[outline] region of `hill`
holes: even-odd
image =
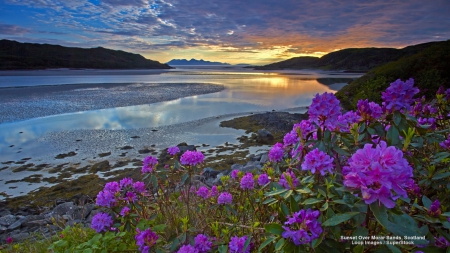
[[[328,70],[340,70],[362,72],[366,72],[376,67],[392,61],[395,61],[403,57],[415,54],[439,42],[430,42],[406,47],[402,49],[388,48],[350,48],[341,50],[324,55],[320,58],[312,57],[296,57],[283,61],[255,68],[256,70],[261,70],[296,69],[303,69],[312,68]]]
[[[424,96],[428,98],[433,98],[440,85],[450,88],[450,40],[446,41],[423,44],[416,47],[408,47],[401,50],[412,52],[419,51],[417,53],[405,56],[399,59],[375,68],[370,71],[363,76],[355,80],[337,92],[336,95],[340,100],[343,106],[348,109],[354,109],[358,100],[367,98],[371,101],[381,103],[381,92],[385,90],[392,82],[398,79],[406,80],[412,77],[415,81],[415,86],[421,90],[417,97]]]
[[[20,43],[16,41],[4,40],[0,40],[0,70],[12,70],[60,68],[81,68],[104,69],[170,69],[170,66],[151,60],[147,59],[140,55],[117,50],[113,50],[100,47],[87,49],[83,48],[67,47],[56,45],[28,43]]]
[[[166,64],[171,65],[231,65],[227,63],[217,62],[206,61],[202,59],[198,60],[194,59],[189,60],[183,59],[172,59],[172,60],[166,63]]]

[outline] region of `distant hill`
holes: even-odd
[[[355,80],[341,89],[336,94],[344,108],[351,109],[355,108],[356,104],[359,99],[367,99],[381,104],[381,92],[385,90],[392,82],[400,78],[404,81],[412,77],[415,81],[415,85],[422,91],[415,97],[425,96],[430,99],[434,97],[436,92],[440,85],[450,89],[450,40],[446,41],[422,44],[402,49],[403,51],[416,52],[415,54],[411,54],[373,69],[361,77]]]
[[[170,66],[151,60],[147,59],[140,55],[117,50],[113,50],[100,47],[87,49],[83,48],[67,47],[57,45],[26,43],[20,43],[16,41],[4,40],[0,40],[0,70],[14,70],[37,69],[60,68],[79,68],[102,69],[170,69]]]
[[[189,60],[183,59],[172,59],[172,60],[166,63],[166,64],[171,65],[231,65],[227,63],[217,62],[206,61],[202,59],[198,60],[194,59]]]
[[[366,72],[376,67],[392,61],[395,61],[403,57],[415,54],[439,42],[430,42],[428,43],[420,44],[406,47],[402,49],[388,48],[350,48],[341,50],[327,54],[319,58],[315,57],[296,57],[283,61],[255,68],[259,70],[296,69],[311,69],[309,68],[328,70],[339,70],[361,72]]]

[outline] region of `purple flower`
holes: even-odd
[[[119,192],[121,189],[118,182],[110,182],[105,184],[104,191],[108,191],[114,193]]]
[[[245,190],[246,189],[250,189],[248,190],[254,189],[254,181],[252,173],[245,173],[247,174],[243,176],[240,183],[241,188]]]
[[[239,236],[235,236],[233,237],[232,237],[229,243],[229,247],[230,253],[250,253],[251,248],[249,243],[248,248],[244,250],[245,243],[247,240],[247,236],[237,237]]]
[[[195,242],[195,247],[198,251],[199,253],[208,252],[210,249],[211,251],[212,244],[213,243],[209,241],[208,237],[202,234],[198,234],[195,238],[194,240]]]
[[[368,121],[375,120],[382,116],[382,109],[379,105],[374,102],[369,102],[367,98],[366,100],[359,100],[357,104],[358,109],[357,113],[363,120]]]
[[[6,243],[8,244],[12,244],[13,243],[13,239],[11,237],[7,237],[6,239]]]
[[[331,175],[333,173],[332,168],[333,170],[333,163],[334,159],[332,158],[324,152],[319,150],[318,147],[310,152],[305,156],[305,160],[302,165],[302,170],[310,170],[313,174],[319,171],[322,176],[326,175],[327,170]]]
[[[152,156],[147,156],[143,161],[143,166],[141,172],[144,173],[152,173],[155,168],[155,167],[158,162],[157,158],[156,158]]]
[[[274,162],[278,162],[282,160],[283,156],[283,145],[280,143],[276,143],[271,149],[269,152],[268,156],[270,161]]]
[[[360,121],[361,116],[356,113],[357,112],[352,111],[348,111],[347,113],[338,116],[337,125],[339,127],[339,131],[348,133],[351,125]]]
[[[116,197],[114,192],[103,190],[104,191],[100,191],[97,196],[96,203],[99,206],[108,207],[112,207],[116,205],[117,203]]]
[[[267,174],[263,173],[264,174],[260,174],[258,178],[258,185],[262,186],[268,184],[270,182],[269,178]]]
[[[293,189],[298,186],[299,182],[295,175],[291,170],[287,170],[286,172],[282,173],[281,178],[280,176],[279,184],[285,188],[286,189]]]
[[[212,186],[210,194],[211,197],[214,197],[218,195],[219,193],[217,187],[218,186],[213,185],[215,186]]]
[[[201,186],[196,193],[198,196],[203,198],[206,199],[209,197],[209,189],[207,187],[203,186]]]
[[[412,179],[412,168],[403,156],[403,152],[394,146],[388,147],[385,141],[381,141],[374,149],[371,144],[366,144],[363,149],[357,150],[349,160],[348,165],[343,168],[344,182],[345,187],[360,189],[364,200],[366,204],[370,204],[377,200],[389,208],[395,207],[395,200],[400,196],[407,198],[406,189],[410,188],[415,183]]]
[[[203,162],[204,158],[204,155],[199,151],[191,151],[187,150],[181,157],[180,160],[181,164],[185,165],[189,165],[194,166]]]
[[[438,199],[436,199],[431,205],[429,211],[428,209],[428,214],[432,216],[437,217],[441,214],[440,205],[440,203]]]
[[[137,247],[138,246],[139,246],[139,250],[143,253],[148,253],[150,249],[150,247],[154,245],[158,239],[160,237],[154,232],[150,230],[152,229],[147,229],[143,231],[138,230],[137,228],[137,233],[135,237]]]
[[[288,146],[296,144],[300,139],[298,137],[296,132],[294,131],[292,131],[288,133],[284,136],[283,143],[284,141],[284,146]]]
[[[110,228],[113,223],[111,216],[106,213],[99,212],[92,218],[91,227],[91,228],[96,230],[97,233],[104,231],[106,231]]]
[[[126,206],[124,207],[123,207],[120,213],[121,216],[124,217],[129,214],[130,210],[130,208]]]
[[[320,126],[324,126],[330,129],[335,129],[338,117],[341,113],[340,103],[333,93],[328,93],[326,92],[320,95],[318,93],[313,99],[308,111],[309,117],[310,120]]]
[[[122,178],[124,179],[120,180],[120,187],[123,188],[130,186],[133,184],[133,179],[129,178]]]
[[[231,178],[236,179],[238,178],[239,170],[236,169],[232,171],[231,174]]]
[[[173,156],[181,151],[180,150],[177,146],[173,146],[168,148],[168,153]]]
[[[403,109],[410,110],[411,105],[414,101],[413,96],[419,92],[418,88],[414,87],[414,80],[415,79],[411,78],[404,82],[399,79],[389,85],[385,92],[382,92],[382,98],[384,102],[382,103],[388,112],[398,111]]]
[[[142,182],[138,181],[133,184],[133,189],[138,193],[144,193],[146,192],[145,188],[145,184]]]
[[[129,202],[135,202],[137,199],[137,197],[135,193],[133,192],[127,192],[125,196],[125,200],[127,200]]]
[[[227,192],[224,192],[220,194],[218,198],[218,204],[231,204],[232,202],[232,196],[231,194]]]
[[[301,122],[294,125],[292,131],[296,132],[299,135],[297,136],[301,136],[304,141],[308,140],[308,138],[307,138],[309,134],[314,132],[316,131],[316,127],[314,126],[310,120],[302,120]]]
[[[283,238],[292,240],[294,244],[298,246],[303,244],[307,244],[318,238],[323,231],[321,225],[317,220],[320,214],[320,211],[313,211],[310,209],[306,210],[301,210],[288,217],[288,221],[285,222],[283,228],[285,230],[282,234]],[[298,231],[294,229],[299,228]]]
[[[192,246],[188,244],[189,245],[184,245],[176,252],[179,253],[199,253],[199,250]]]
[[[450,135],[449,135],[446,140],[442,141],[444,142],[439,143],[440,146],[445,149],[450,150]]]
[[[441,248],[448,249],[450,247],[450,243],[444,238],[446,237],[441,236],[437,238],[435,238],[435,244],[436,246]]]
[[[301,160],[302,159],[302,155],[303,145],[299,144],[296,150],[294,146],[289,153],[291,156],[293,158],[297,156],[298,153],[299,157],[298,155],[297,160]]]

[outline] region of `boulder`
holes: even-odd
[[[265,129],[261,129],[257,131],[257,137],[256,139],[258,143],[265,144],[269,144],[273,143],[274,139],[274,135],[273,137],[272,133]]]
[[[6,226],[6,227],[11,225],[12,224],[17,220],[15,216],[10,214],[6,215],[0,218],[0,225],[5,226]]]

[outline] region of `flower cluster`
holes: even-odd
[[[157,158],[156,158],[152,156],[147,156],[143,161],[143,166],[141,172],[144,173],[152,173],[154,169],[155,169],[158,162]]]
[[[310,209],[306,210],[301,210],[293,214],[284,224],[283,229],[286,230],[282,233],[282,237],[286,239],[291,239],[294,244],[298,246],[303,244],[307,244],[311,242],[315,239],[319,237],[323,230],[320,223],[317,220],[320,214],[320,211],[313,211]]]
[[[199,253],[198,249],[197,249],[194,247],[188,244],[187,245],[183,245],[177,252],[178,253]]]
[[[104,231],[106,231],[112,226],[113,222],[113,221],[110,215],[106,213],[100,212],[99,212],[92,218],[91,227],[92,229],[96,230],[97,233]]]
[[[438,144],[443,148],[449,150],[450,150],[450,134],[447,139],[440,143]]]
[[[308,140],[308,135],[316,131],[316,127],[314,126],[310,120],[302,120],[301,122],[294,125],[292,131],[297,133],[298,135],[302,137],[303,140]]]
[[[440,205],[440,203],[438,199],[436,199],[431,205],[428,211],[428,214],[432,216],[437,217],[441,214]]]
[[[282,173],[281,178],[280,176],[279,184],[285,188],[286,189],[293,189],[298,186],[299,182],[292,170],[287,170],[286,172]]]
[[[247,248],[244,250],[245,243],[247,240],[247,236],[237,237],[239,236],[236,236],[232,237],[229,243],[229,247],[230,253],[250,253],[251,247],[250,243]]]
[[[310,152],[305,156],[305,159],[302,165],[302,170],[310,170],[313,174],[319,171],[322,176],[324,176],[325,175],[327,171],[332,174],[333,164],[334,159],[332,158],[324,152],[316,148]]]
[[[171,146],[173,147],[169,147],[167,151],[169,154],[173,156],[180,152],[180,149],[176,146]]]
[[[257,183],[258,181],[258,185],[262,186],[267,184],[271,181],[270,180],[267,174],[263,173],[259,175],[258,178]]]
[[[318,93],[313,99],[308,111],[309,117],[310,120],[320,126],[324,126],[330,129],[334,129],[337,125],[337,120],[339,115],[341,115],[340,101],[336,98],[334,94],[326,92],[320,95]]]
[[[253,174],[251,173],[245,173],[247,174],[243,176],[241,180],[240,185],[243,190],[250,190],[254,189],[254,183]]]
[[[358,149],[349,160],[349,165],[343,168],[344,180],[344,185],[350,188],[360,189],[362,193],[362,198],[365,200],[366,204],[370,204],[377,200],[389,208],[396,206],[394,201],[400,196],[407,197],[406,189],[414,184],[412,177],[412,168],[403,156],[403,152],[395,147],[387,147],[386,142],[380,141],[376,148],[372,148],[372,144],[366,144],[363,149]],[[395,195],[392,191],[396,193]]]
[[[231,204],[232,202],[232,196],[231,194],[227,192],[224,192],[220,194],[218,198],[218,204]]]
[[[358,108],[357,114],[365,121],[369,121],[377,119],[383,114],[382,108],[376,103],[374,102],[369,102],[367,98],[366,100],[359,100],[357,104],[357,108]]]
[[[105,186],[103,190],[99,192],[97,196],[96,203],[99,206],[108,207],[112,207],[116,205],[117,203],[116,194],[119,194],[120,190],[121,190],[119,184],[116,182],[110,182],[105,185]]]
[[[361,118],[361,116],[357,113],[353,111],[349,111],[342,115],[338,115],[337,126],[341,132],[347,132],[347,134],[350,130],[350,127],[355,123],[359,122],[359,121]]]
[[[418,88],[414,87],[414,80],[415,79],[411,78],[404,82],[399,79],[389,85],[385,92],[382,92],[382,100],[384,101],[382,104],[388,112],[398,111],[403,109],[410,110],[411,105],[414,101],[413,96],[419,92]]]
[[[291,131],[284,136],[283,141],[285,147],[288,146],[296,144],[300,140],[297,135],[297,132],[293,131]]]
[[[209,189],[207,187],[203,186],[201,186],[196,193],[198,196],[203,198],[206,199],[209,197]]]
[[[231,174],[231,178],[233,179],[237,179],[238,178],[239,170],[236,169],[232,171]]]
[[[133,182],[132,178],[123,178],[119,183],[115,182],[110,182],[106,184],[103,190],[99,192],[97,196],[96,203],[99,206],[108,207],[112,207],[116,206],[120,201],[124,201],[127,203],[133,202],[137,200],[139,195],[143,195],[147,192],[145,188],[145,184],[139,181]]]
[[[200,151],[190,151],[188,150],[181,156],[180,161],[182,165],[189,165],[194,166],[199,164],[203,162],[205,157],[204,156]]]
[[[208,252],[210,249],[211,251],[212,243],[208,238],[208,237],[202,234],[198,234],[194,239],[195,244],[195,248],[197,249],[199,253]]]
[[[276,143],[271,149],[269,152],[268,156],[270,161],[274,162],[278,162],[282,160],[284,153],[283,149],[283,145],[280,143]]]
[[[137,233],[135,237],[137,247],[138,246],[139,246],[139,250],[143,253],[148,253],[150,249],[150,247],[154,245],[158,239],[160,237],[154,232],[150,230],[152,229],[147,229],[143,231],[138,230],[137,228]]]

